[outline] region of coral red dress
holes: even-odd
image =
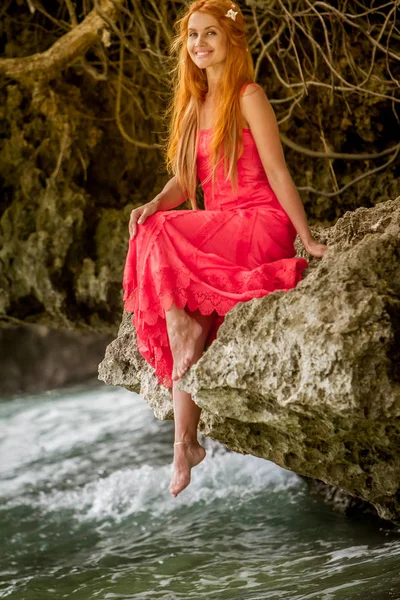
[[[206,210],[160,211],[148,217],[144,223],[138,226],[136,236],[130,240],[123,277],[125,312],[134,312],[132,321],[136,331],[139,351],[155,370],[158,382],[168,388],[172,387],[172,371],[173,361],[167,334],[165,314],[173,301],[179,308],[186,307],[191,311],[198,309],[203,314],[215,313],[215,322],[207,343],[214,339],[225,314],[240,302],[245,302],[257,297],[262,297],[276,290],[287,290],[295,287],[302,277],[302,272],[308,265],[305,259],[295,257],[294,243],[296,230],[271,188],[250,129],[243,129],[244,151],[238,161],[238,192],[235,198],[230,183],[224,180],[223,165],[217,173],[212,197],[211,181],[203,186]],[[208,146],[213,130],[201,130],[199,134],[197,160],[197,175],[202,182],[208,174],[207,164]]]

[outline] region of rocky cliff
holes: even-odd
[[[395,521],[400,515],[400,208],[400,197],[369,209],[361,208],[345,214],[333,227],[314,231],[315,236],[331,247],[323,259],[312,259],[303,281],[294,289],[287,292],[279,291],[237,306],[227,315],[215,341],[181,381],[181,387],[191,393],[196,403],[203,408],[199,431],[224,443],[232,450],[266,458],[285,468],[343,489],[355,496],[374,505],[381,517]],[[99,370],[99,378],[109,384],[121,386],[142,393],[159,419],[172,418],[172,403],[169,391],[157,385],[152,370],[137,351],[130,316],[125,314],[116,340],[110,344]],[[297,253],[307,257],[299,244]]]

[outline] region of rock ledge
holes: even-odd
[[[323,259],[312,259],[303,281],[294,290],[275,292],[263,298],[239,304],[227,315],[215,341],[182,380],[181,387],[191,393],[196,403],[203,408],[200,431],[224,443],[232,450],[265,458],[305,476],[336,486],[373,505],[382,518],[398,521],[400,514],[400,197],[369,209],[363,208],[347,213],[331,228],[312,232],[331,248]],[[122,386],[143,394],[159,419],[173,417],[170,391],[158,387],[152,370],[137,351],[134,332],[129,315],[125,314],[116,340],[109,345],[99,369],[99,378],[109,384]],[[308,258],[299,244],[297,253]]]

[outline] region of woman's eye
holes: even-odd
[[[195,32],[193,32],[189,34],[189,37],[193,37],[191,36],[196,35]],[[216,34],[216,32],[212,31],[207,32],[209,33]]]

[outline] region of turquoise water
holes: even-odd
[[[369,523],[364,519],[348,520],[308,495],[305,482],[292,473],[260,459],[225,452],[220,445],[207,440],[208,457],[193,472],[192,484],[176,499],[168,493],[172,455],[173,423],[157,421],[143,399],[125,390],[93,384],[89,386],[72,388],[0,403],[0,477],[1,515],[0,598],[31,600],[62,599],[186,599],[272,600],[400,599],[400,531]]]

